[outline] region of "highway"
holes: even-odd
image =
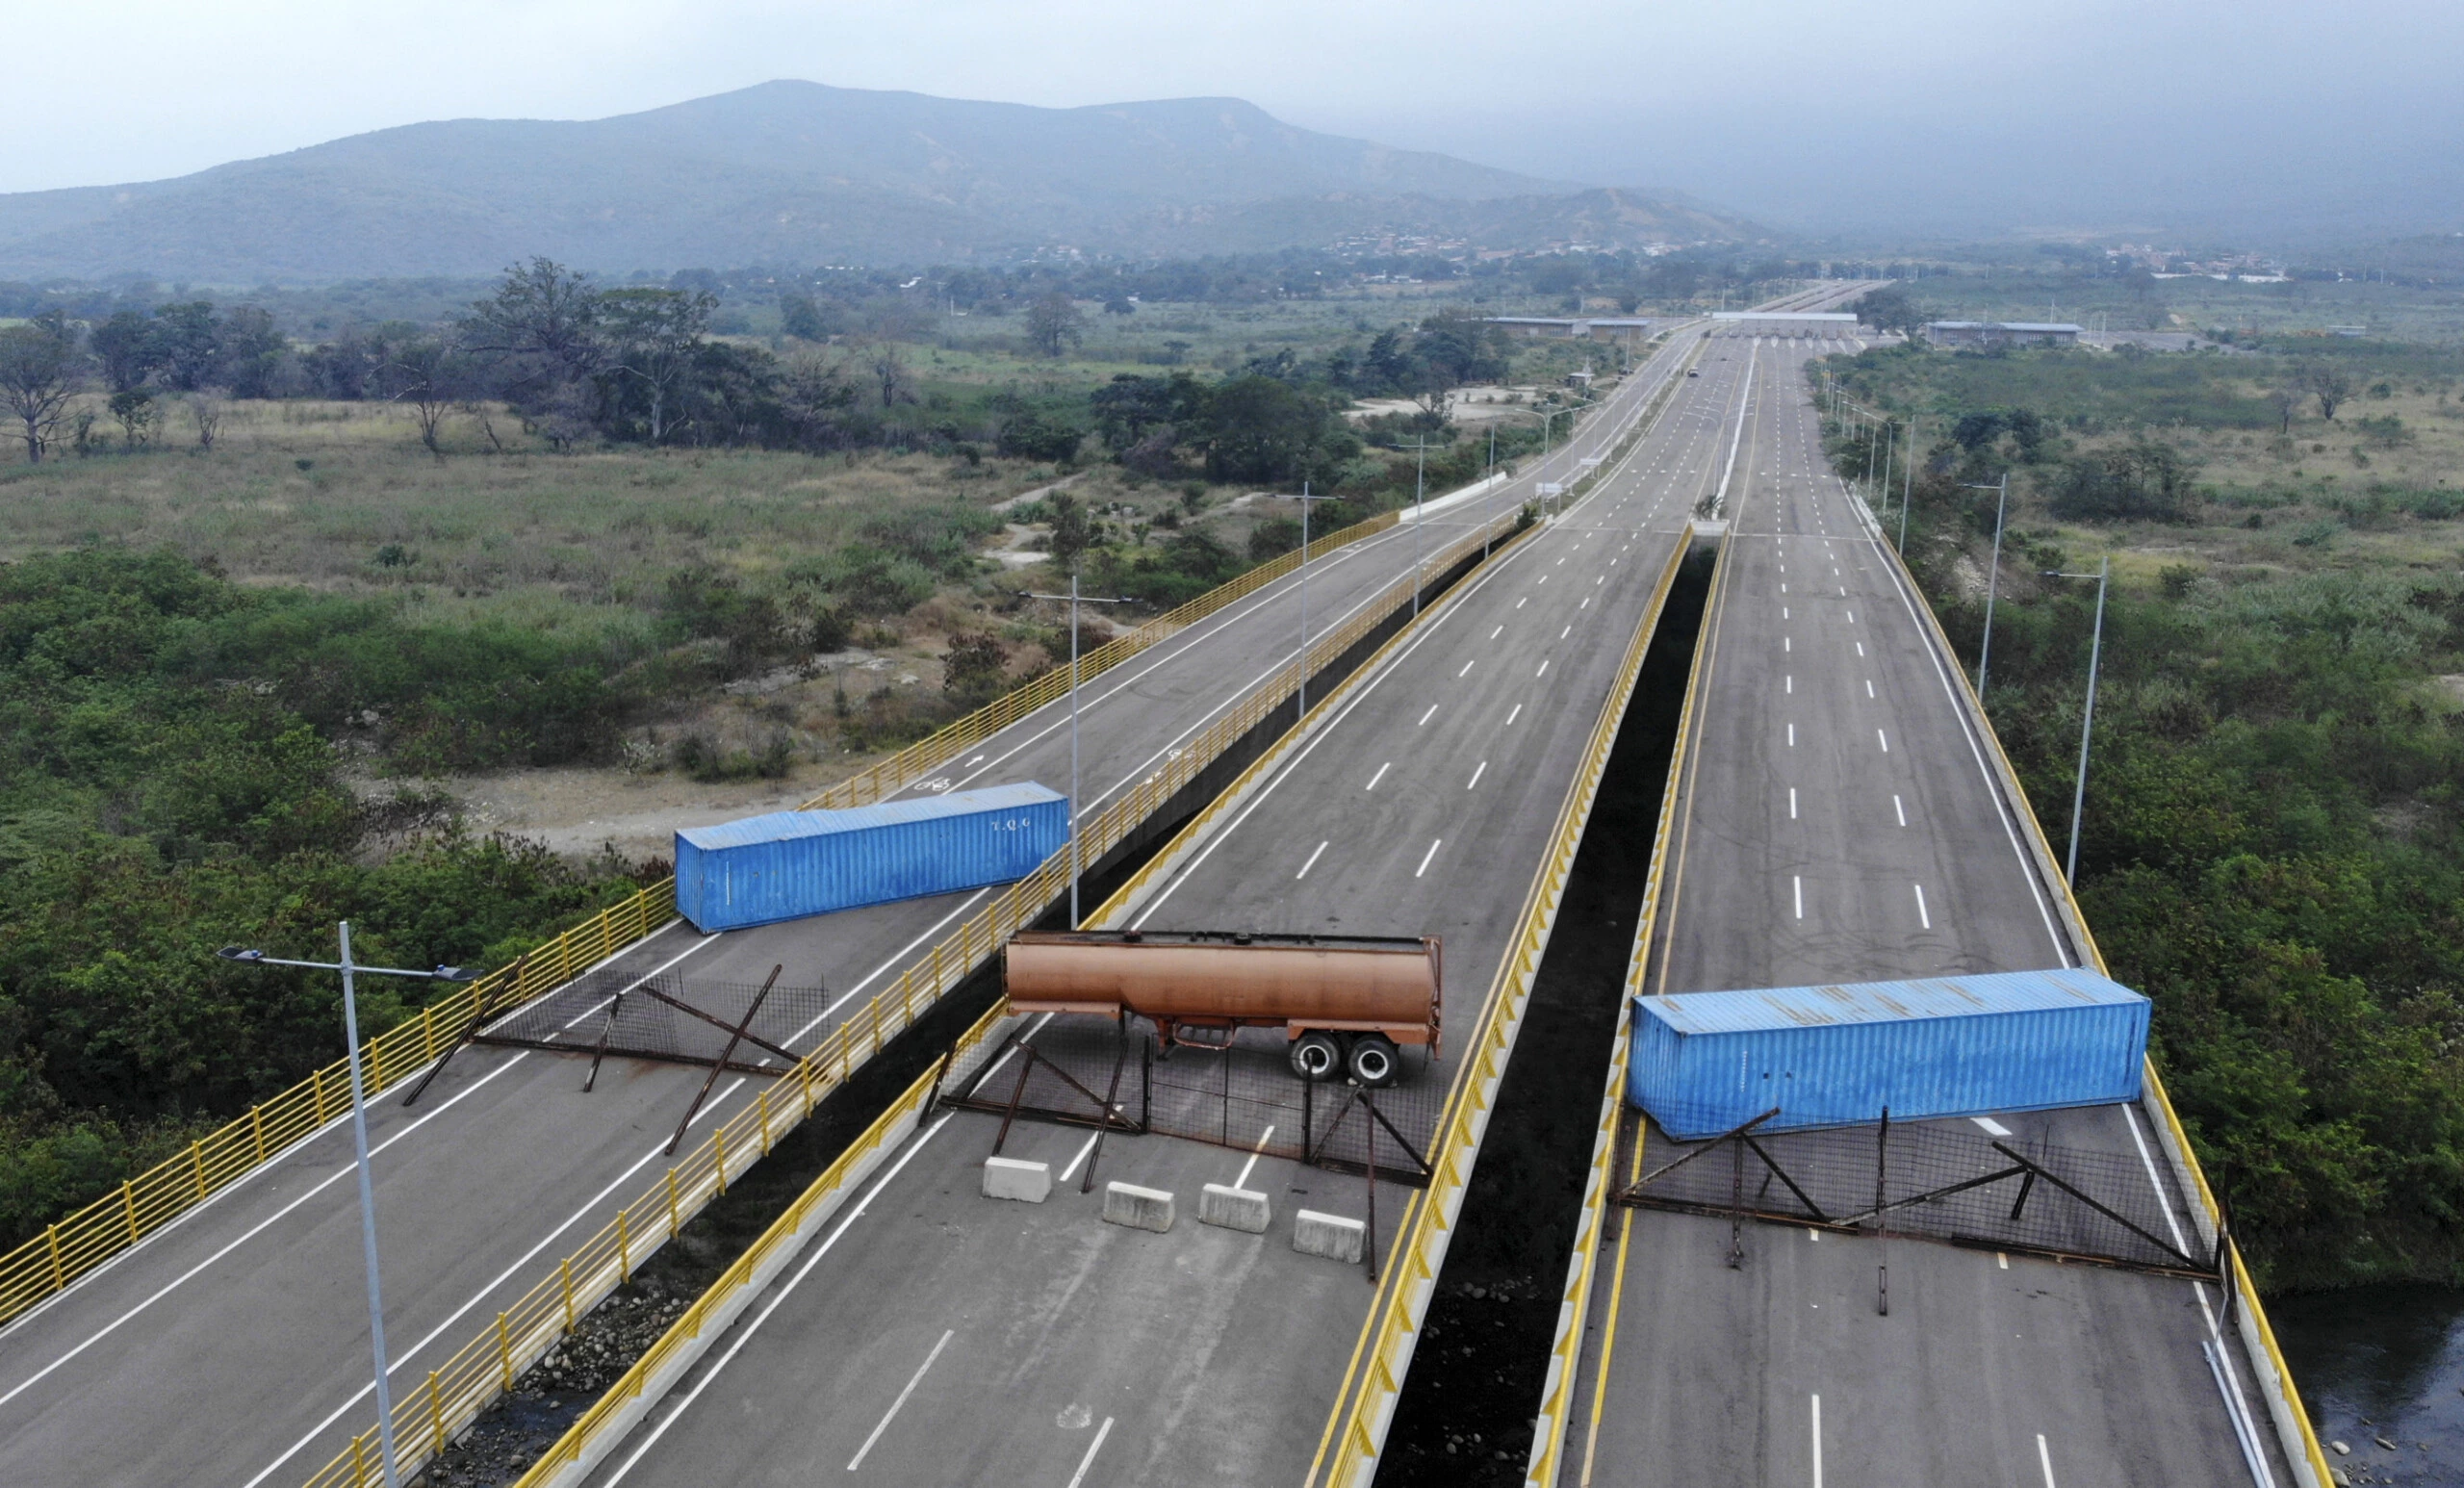
[[[1923,1241],[1747,1222],[1735,1269],[1728,1219],[1650,1209],[1613,1211],[1596,1259],[1557,1485],[1705,1482],[2049,1488],[2091,1484],[2247,1485],[2254,1480],[2202,1342],[2218,1347],[2273,1483],[2293,1484],[2249,1357],[2212,1283]],[[1697,695],[1676,789],[1675,827],[1647,945],[1645,990],[1671,993],[2080,965],[2083,952],[2042,852],[1990,763],[1990,739],[1857,500],[1826,468],[1803,364],[1836,346],[1725,336],[1713,344],[1754,360],[1756,390],[1725,513],[1727,550],[1704,625]],[[2143,1106],[2112,1106],[1920,1126],[2097,1156],[2193,1254],[2198,1231]],[[1648,1145],[1617,1156],[1621,1183],[1674,1155],[1655,1128]],[[1869,1131],[1836,1134],[1832,1149],[1876,1150]]]
[[[346,1132],[334,1125],[0,1332],[0,1482],[43,1482],[73,1462],[79,1483],[147,1488],[169,1482],[246,1488],[299,1481],[324,1463],[372,1419],[358,1225]],[[661,1148],[706,1072],[699,1067],[615,1059],[585,1095],[580,1058],[477,1045],[465,1050],[413,1109],[388,1098],[370,1109],[395,1389],[416,1383],[662,1170]],[[1097,810],[1288,665],[1298,646],[1296,578],[1282,579],[1091,680],[1082,701],[1083,813]],[[826,988],[829,1008],[788,1044],[804,1049],[978,906],[987,892],[910,902],[708,937],[676,923],[605,968],[616,984],[660,972],[706,984],[754,984],[781,964],[783,986]],[[1682,351],[1666,348],[1628,379],[1553,454],[1481,496],[1431,514],[1424,540],[1432,553],[1471,526],[1528,500],[1538,480],[1569,480],[1632,420]],[[1311,633],[1323,634],[1407,581],[1423,535],[1409,522],[1308,565]],[[1067,788],[1067,706],[1051,705],[903,794],[1031,780]],[[728,1074],[699,1120],[706,1125],[750,1103],[760,1078]]]
[[[1146,1105],[1163,1130],[1108,1138],[1098,1161],[1085,1127],[1020,1120],[1003,1155],[1050,1164],[1055,1190],[1034,1206],[980,1196],[980,1172],[1002,1122],[997,1113],[946,1107],[665,1398],[608,1451],[589,1480],[603,1487],[805,1481],[816,1474],[865,1483],[1299,1484],[1319,1473],[1331,1413],[1349,1392],[1354,1345],[1381,1294],[1360,1267],[1296,1253],[1291,1242],[1298,1209],[1376,1221],[1380,1255],[1415,1196],[1399,1142],[1381,1142],[1374,1191],[1363,1170],[1304,1165],[1289,1124],[1299,1084],[1285,1073],[1274,1103],[1279,1037],[1244,1036],[1255,1080],[1228,1086],[1219,1131],[1159,1095]],[[1372,667],[1116,910],[1113,924],[1444,936],[1447,1037],[1467,1042],[1504,978],[1576,777],[1694,508],[1715,493],[1744,382],[1741,357],[1686,381],[1659,424],[1587,497],[1464,584]],[[1438,1094],[1464,1078],[1461,1046],[1434,1064],[1407,1049],[1403,1084],[1380,1097],[1403,1140],[1425,1146]],[[1172,1192],[1177,1221],[1163,1235],[1102,1222],[1102,1185],[1116,1181]],[[1196,1223],[1198,1191],[1209,1182],[1266,1193],[1274,1218],[1264,1235]],[[1154,1069],[1196,1105],[1233,1066],[1223,1055],[1184,1051]],[[1039,1050],[1108,1034],[1109,1022],[1082,1017],[1026,1024]],[[997,1063],[982,1089],[1004,1100],[1016,1071]],[[1078,1193],[1087,1163],[1099,1162],[1094,1193]]]

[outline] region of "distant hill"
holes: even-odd
[[[634,115],[591,121],[450,120],[390,129],[153,183],[0,195],[0,277],[97,279],[125,274],[220,284],[493,272],[535,253],[610,273],[692,267],[998,261],[1057,247],[1117,253],[1246,251],[1398,233],[1476,239],[1480,246],[1751,238],[1760,230],[1732,217],[1621,192],[1586,191],[1442,156],[1296,129],[1238,99],[1185,99],[1057,110],[782,81]]]

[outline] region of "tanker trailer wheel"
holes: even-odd
[[[1293,1070],[1303,1079],[1317,1081],[1328,1079],[1344,1067],[1344,1050],[1333,1035],[1323,1032],[1309,1032],[1294,1041],[1289,1055]]]
[[[1348,1066],[1353,1079],[1366,1088],[1380,1089],[1393,1085],[1399,1075],[1399,1061],[1397,1047],[1391,1039],[1379,1034],[1369,1033],[1356,1036],[1349,1054]]]

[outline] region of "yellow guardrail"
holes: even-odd
[[[1468,1058],[1459,1069],[1431,1150],[1432,1177],[1407,1214],[1380,1288],[1304,1484],[1362,1488],[1373,1476],[1387,1429],[1468,1187],[1483,1132],[1553,928],[1555,913],[1625,711],[1687,544],[1679,543],[1669,558],[1599,715],[1580,768],[1561,808],[1550,849],[1527,892],[1520,935],[1490,990]]]
[[[652,1382],[698,1358],[704,1336],[723,1330],[780,1264],[790,1258],[807,1227],[827,1217],[854,1184],[861,1180],[894,1142],[921,1122],[942,1072],[938,1065],[923,1074],[765,1230],[631,1367],[519,1478],[517,1488],[535,1488],[584,1463],[587,1452],[647,1399]],[[949,1061],[954,1067],[983,1048],[1007,1011],[998,1003],[961,1037]],[[403,1450],[432,1456],[451,1439],[449,1422],[440,1412],[426,1435]],[[552,1315],[537,1320],[530,1338],[541,1353],[571,1321]],[[518,1373],[510,1347],[500,1355],[498,1368],[507,1387]],[[369,1481],[365,1473],[339,1481]]]
[[[1989,747],[2001,785],[2023,816],[2028,843],[2044,879],[2060,895],[2067,925],[2079,940],[2085,958],[2101,976],[2111,974],[2064,874],[2059,870],[2044,831],[1969,679],[1957,662],[1957,653],[1903,557],[1887,543],[1878,542],[1905,585],[1949,670],[1959,678],[1962,697]],[[2287,1450],[2313,1474],[2316,1488],[2326,1488],[2333,1480],[2325,1455],[2256,1293],[2237,1243],[2228,1235],[2225,1242],[2249,1329],[2275,1376],[2267,1383],[2272,1414]],[[2146,1090],[2163,1121],[2168,1153],[2197,1197],[2206,1241],[2222,1232],[2223,1215],[2152,1058],[2145,1065]]]
[[[60,1221],[0,1257],[0,1324],[50,1297],[335,1119],[347,1107],[348,1065],[339,1060]],[[461,986],[363,1046],[363,1076],[372,1096],[418,1073],[457,1040],[474,1014],[501,1015],[664,927],[674,914],[671,878],[580,923],[511,965]],[[895,790],[968,747],[1066,694],[1069,680],[1065,667],[1039,678],[815,797],[805,809],[864,805]],[[1296,549],[1082,656],[1081,680],[1099,674],[1296,570],[1303,555]],[[1307,555],[1313,558],[1396,526],[1400,514],[1389,512],[1311,540]]]
[[[1610,1065],[1565,1289],[1526,1476],[1527,1488],[1553,1488],[1561,1472],[1601,1242],[1617,1181],[1612,1170],[1623,1119],[1632,1002],[1646,987],[1661,898],[1702,675],[1709,649],[1707,625],[1698,635],[1678,722],[1646,876],[1642,904],[1621,994]],[[1595,1434],[1602,1413],[1614,1324],[1612,1317],[1595,1384],[1590,1428]],[[1703,612],[1708,621],[1728,574],[1729,544],[1721,542]],[[1628,1225],[1619,1236],[1618,1278],[1631,1228]]]
[[[0,1322],[46,1299],[173,1221],[348,1111],[350,1087],[347,1061],[338,1061],[190,1145],[185,1152],[128,1181],[0,1257]],[[569,980],[658,929],[673,916],[673,880],[645,889],[562,934],[510,965],[459,987],[363,1046],[363,1077],[371,1096],[416,1075],[459,1039],[475,1015],[501,1012]]]
[[[419,1386],[397,1399],[394,1410],[397,1451],[406,1471],[431,1454],[477,1417],[577,1321],[629,1277],[631,1270],[725,1191],[726,1182],[806,1118],[818,1101],[844,1083],[890,1039],[968,977],[1012,936],[1067,894],[1069,856],[1065,848],[911,964],[860,1013],[832,1029],[819,1045],[630,1204]],[[1300,674],[1297,660],[1216,721],[1174,757],[1081,827],[1082,852],[1091,862],[1118,843],[1295,693]],[[1333,662],[1411,602],[1411,586],[1398,582],[1383,601],[1310,644],[1312,672]],[[380,1480],[373,1424],[307,1481],[310,1488],[371,1488]],[[1439,573],[1512,524],[1504,519],[1457,542],[1429,561]]]
[[[812,798],[803,809],[828,809],[870,804],[920,778],[963,751],[1066,695],[1071,682],[1065,663]],[[1304,554],[1297,549],[1233,579],[1080,656],[1078,678],[1082,683],[1298,569]],[[1310,541],[1306,555],[1313,558],[1395,526],[1400,512],[1385,512]]]

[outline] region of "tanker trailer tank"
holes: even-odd
[[[1439,937],[1380,937],[1194,931],[1021,932],[1005,950],[1005,976],[1011,1010],[1016,1013],[1077,1013],[1146,1018],[1164,1043],[1222,1047],[1239,1028],[1280,1028],[1287,1034],[1293,1069],[1306,1079],[1324,1080],[1346,1070],[1367,1087],[1390,1086],[1399,1074],[1397,1044],[1426,1044],[1432,1059],[1441,1057],[1442,944]]]

